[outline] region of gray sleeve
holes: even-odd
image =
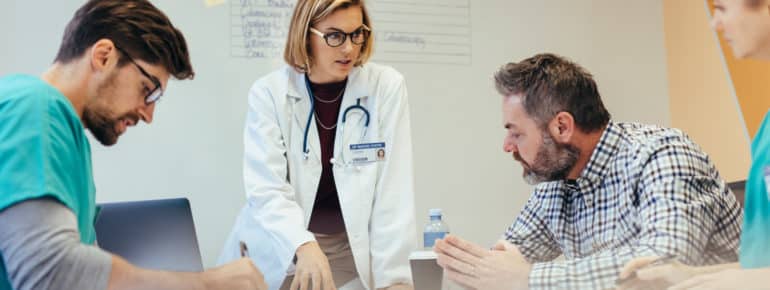
[[[45,289],[107,289],[112,263],[112,255],[94,246],[81,243],[76,217],[70,209],[53,199],[36,199],[22,202],[12,206],[0,212],[0,248],[12,287],[18,290]]]

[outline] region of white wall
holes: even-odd
[[[453,232],[485,245],[492,244],[512,221],[528,197],[530,188],[522,181],[520,168],[509,155],[502,153],[501,98],[495,93],[491,77],[493,72],[504,63],[523,59],[539,52],[553,52],[570,57],[594,73],[605,101],[615,120],[635,120],[666,125],[669,121],[661,1],[607,0],[471,0],[472,32],[472,65],[437,65],[390,63],[406,76],[410,94],[415,155],[418,227],[425,223],[428,207],[442,207]],[[116,146],[105,148],[92,141],[98,202],[188,196],[191,200],[205,266],[213,265],[244,197],[241,183],[242,131],[248,86],[258,77],[276,67],[279,61],[238,59],[230,58],[228,6],[206,8],[201,1],[154,1],[187,36],[197,74],[195,81],[171,82],[165,98],[157,107],[155,122],[150,126],[141,125],[128,131]],[[37,1],[3,0],[0,16],[0,75],[16,72],[38,74],[45,70],[56,53],[64,26],[82,1]]]

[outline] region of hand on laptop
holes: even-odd
[[[336,290],[332,275],[331,269],[327,258],[316,241],[306,243],[299,247],[296,253],[297,258],[295,275],[291,283],[290,290],[305,289],[310,289],[317,290],[321,289],[328,290]]]
[[[770,274],[770,268],[759,268],[749,269],[729,268],[713,273],[701,274],[677,284],[667,289],[676,290],[706,290],[729,289],[752,289],[757,290],[770,289],[770,285],[768,285],[768,274]]]
[[[447,235],[444,239],[438,240],[435,245],[434,250],[438,255],[437,263],[444,269],[447,278],[467,288],[488,290],[507,289],[527,289],[531,265],[524,258],[517,247],[505,241],[498,242],[492,250],[487,249],[451,235]]]
[[[702,276],[728,269],[739,267],[737,263],[716,265],[697,267],[686,265],[673,259],[664,259],[666,262],[659,263],[662,259],[655,256],[649,256],[647,257],[638,257],[628,262],[621,271],[618,281],[617,289],[629,290],[640,289],[661,289],[671,287],[670,289],[680,289],[679,286],[693,284],[693,281],[703,280]],[[734,289],[755,289],[752,287],[744,288],[736,286]],[[689,289],[689,287],[684,287],[683,289]]]
[[[378,290],[415,290],[413,286],[408,284],[397,284],[384,288],[378,288]]]
[[[267,290],[268,287],[261,272],[257,269],[249,258],[242,258],[228,264],[203,272],[202,277],[206,289],[215,290]]]
[[[622,269],[617,282],[617,289],[631,290],[638,289],[663,289],[667,288],[673,284],[685,280],[694,275],[689,269],[690,267],[677,262],[655,265],[661,258],[654,256],[636,258],[628,262]]]
[[[673,260],[656,266],[657,257],[641,257],[632,260],[626,264],[621,272],[619,284],[616,289],[630,290],[643,289],[665,289],[679,290],[702,289],[770,289],[770,285],[766,283],[768,275],[770,275],[770,268],[750,269],[741,269],[738,263],[712,265],[696,267],[689,266]]]

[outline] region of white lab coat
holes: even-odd
[[[386,160],[357,166],[335,163],[333,170],[340,203],[358,275],[365,288],[370,290],[398,283],[412,283],[408,255],[416,247],[412,153],[409,110],[405,82],[402,75],[390,67],[369,63],[351,70],[338,117],[334,151],[335,160],[340,161],[341,151],[346,149],[345,158],[350,159],[349,145],[359,143],[386,142]],[[248,96],[249,106],[244,135],[244,179],[247,203],[242,209],[219,260],[220,264],[237,259],[239,255],[239,241],[244,241],[248,247],[249,254],[265,277],[270,289],[278,289],[288,271],[293,271],[292,261],[297,248],[304,243],[315,239],[313,234],[307,230],[322,170],[321,154],[315,119],[311,121],[308,137],[309,159],[303,159],[303,137],[311,107],[303,74],[287,66],[259,79],[252,87]],[[364,118],[361,110],[353,110],[348,114],[343,130],[342,115],[345,109],[355,104],[358,98],[371,115],[365,139],[361,140],[364,130]]]

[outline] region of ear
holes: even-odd
[[[89,61],[92,69],[96,72],[106,71],[116,67],[119,59],[119,54],[113,42],[109,39],[100,39],[92,45],[91,49],[85,54],[90,58]]]
[[[550,121],[548,125],[548,129],[551,135],[557,142],[562,143],[569,143],[574,134],[576,130],[574,118],[569,112],[561,112],[557,113],[555,117]]]

